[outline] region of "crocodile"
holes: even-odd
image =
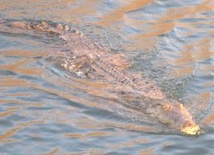
[[[123,87],[117,88],[115,86],[115,91],[121,92],[129,94],[130,92],[135,95],[140,97],[142,103],[144,103],[142,108],[138,105],[131,104],[126,106],[140,110],[144,113],[150,117],[155,119],[161,123],[177,130],[184,134],[191,135],[198,135],[202,133],[201,127],[194,121],[192,116],[189,111],[185,108],[183,104],[175,100],[169,99],[166,96],[157,85],[155,82],[149,79],[145,78],[140,75],[135,76],[130,72],[121,67],[120,63],[126,63],[123,58],[117,55],[112,53],[111,50],[97,43],[83,34],[81,31],[68,25],[43,21],[2,21],[0,24],[0,29],[5,26],[8,30],[13,29],[22,29],[31,31],[40,32],[50,35],[55,36],[61,41],[63,42],[62,46],[64,46],[66,50],[53,53],[48,56],[52,61],[69,71],[76,74],[78,76],[85,78],[94,79],[98,78],[102,80],[105,80],[118,86],[118,84]]]

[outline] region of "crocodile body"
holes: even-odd
[[[164,124],[177,129],[183,133],[190,135],[196,135],[201,133],[201,129],[194,121],[191,115],[182,104],[174,100],[167,99],[165,95],[157,85],[152,81],[148,79],[144,78],[140,76],[134,76],[130,74],[133,74],[123,70],[120,65],[116,64],[117,59],[112,60],[115,56],[110,50],[96,43],[92,40],[83,35],[83,33],[74,28],[72,28],[67,25],[63,26],[62,24],[53,24],[45,22],[30,22],[11,21],[7,22],[1,22],[1,26],[11,28],[31,30],[38,32],[42,32],[56,36],[64,43],[63,45],[67,50],[54,53],[49,55],[50,59],[69,71],[75,73],[79,76],[94,79],[98,78],[102,80],[105,80],[111,83],[115,83],[117,85],[126,86],[121,89],[117,89],[125,93],[130,93],[137,94],[142,100],[146,106],[141,109],[144,113],[157,120]],[[123,62],[122,59],[118,59],[119,62]],[[137,106],[132,108],[138,108]]]

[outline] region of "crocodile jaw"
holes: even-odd
[[[188,135],[198,135],[202,133],[203,133],[203,132],[199,126],[194,122],[190,113],[184,108],[183,104],[180,104],[179,107],[181,111],[182,111],[184,115],[187,119],[188,121],[187,120],[181,128],[181,132]]]
[[[181,132],[187,135],[192,135],[190,136],[199,135],[202,133],[203,133],[203,132],[199,126],[194,123],[195,124],[188,125],[181,128]]]
[[[184,104],[178,103],[167,102],[165,103],[154,111],[154,110],[152,111],[157,113],[156,116],[161,123],[162,121],[162,123],[170,126],[180,131],[181,133],[192,136],[194,135],[198,135],[202,133],[204,133],[203,132],[200,127],[196,124],[192,117],[192,116],[183,105]],[[172,101],[175,102],[177,101]]]

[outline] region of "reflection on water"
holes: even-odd
[[[197,138],[187,137],[162,126],[157,122],[146,117],[140,110],[136,110],[120,104],[120,98],[113,92],[114,85],[105,81],[92,81],[76,77],[59,67],[44,59],[49,52],[53,53],[61,49],[59,46],[51,46],[57,43],[57,39],[51,39],[41,34],[37,34],[27,31],[16,31],[8,29],[0,29],[0,150],[0,154],[124,154],[181,154],[208,154],[213,153],[213,138],[214,108],[213,104],[214,80],[214,74],[213,7],[214,3],[210,0],[187,1],[183,2],[170,0],[164,1],[138,0],[118,1],[78,0],[31,1],[27,0],[19,2],[0,0],[0,24],[3,19],[28,20],[49,20],[54,22],[71,23],[83,30],[88,36],[112,49],[116,53],[122,53],[134,65],[128,70],[140,73],[149,78],[156,81],[161,88],[169,97],[183,102],[192,115],[204,129],[205,133]],[[133,99],[128,97],[130,101]]]

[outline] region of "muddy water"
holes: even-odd
[[[83,78],[79,78],[46,60],[45,57],[49,52],[53,53],[63,49],[57,43],[57,39],[51,39],[44,35],[34,33],[9,30],[0,32],[0,154],[36,154],[142,154],[214,154],[213,144],[214,128],[213,130],[214,116],[213,94],[214,90],[214,44],[213,35],[214,14],[213,10],[214,4],[211,0],[204,1],[200,0],[183,2],[171,0],[162,1],[140,0],[115,1],[81,0],[77,1],[73,0],[34,1],[24,0],[0,0],[0,19],[25,20],[45,20],[73,25],[80,29],[87,35],[110,49],[115,53],[122,53],[133,66],[127,70],[131,72],[139,73],[157,83],[168,97],[182,102],[191,113],[196,121],[206,132],[198,137],[188,137],[172,130],[146,117],[139,111],[120,104],[118,96],[106,89],[113,90],[114,85],[105,81],[93,81]]]

